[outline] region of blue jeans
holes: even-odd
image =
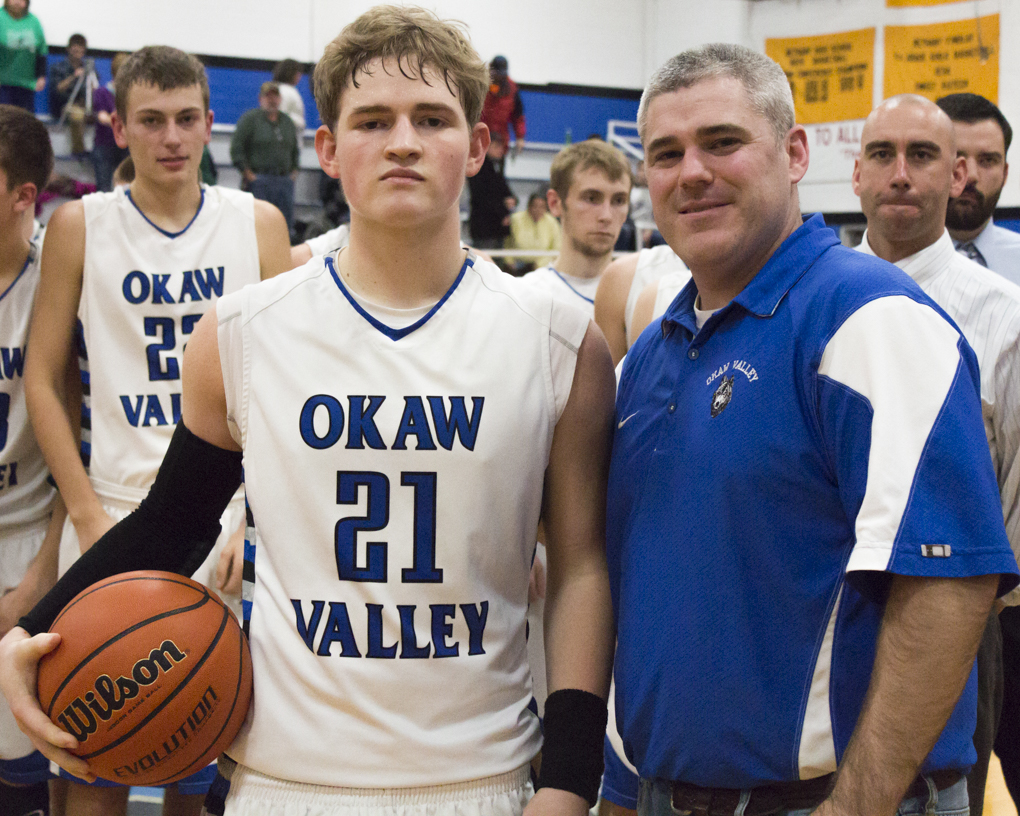
[[[108,192],[112,190],[112,181],[114,172],[122,160],[128,156],[127,151],[115,145],[102,144],[94,146],[92,153],[92,161],[95,173],[97,190],[101,192]]]
[[[929,813],[938,816],[969,816],[969,805],[966,778],[962,778],[955,784],[941,791],[935,791],[932,786],[933,795],[903,799],[897,812],[901,816],[918,816]],[[668,781],[641,779],[637,809],[639,816],[677,816],[681,812],[673,810],[671,800],[671,785]],[[750,800],[750,792],[746,790],[732,816],[744,816],[744,809]],[[808,816],[811,810],[792,810],[779,813],[775,816]]]
[[[250,185],[249,190],[255,198],[266,201],[276,206],[284,216],[287,223],[288,231],[293,228],[294,190],[294,180],[288,175],[279,176],[269,175],[257,175]]]

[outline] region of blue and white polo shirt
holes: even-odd
[[[868,686],[889,573],[944,577],[1001,574],[1000,593],[1017,585],[1017,567],[1004,532],[1000,502],[981,417],[976,360],[957,328],[907,276],[892,265],[842,247],[818,215],[789,236],[743,291],[697,330],[693,308],[698,290],[692,281],[631,349],[622,372],[609,486],[608,551],[618,638],[615,679],[618,721],[628,755],[642,775],[733,788],[810,778],[834,771],[850,739]],[[974,762],[975,672],[922,771],[968,767]]]

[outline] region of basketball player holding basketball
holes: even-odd
[[[531,285],[539,286],[593,315],[594,299],[600,276],[612,259],[612,251],[628,213],[631,182],[630,164],[620,150],[599,139],[590,139],[567,146],[556,155],[550,169],[550,189],[546,195],[550,212],[561,220],[563,238],[560,253],[552,264],[529,273],[523,279]]]
[[[37,193],[44,188],[53,166],[53,153],[46,127],[32,114],[16,106],[0,105],[0,634],[6,634],[56,581],[57,548],[64,516],[63,507],[47,479],[48,472],[28,420],[23,387],[23,369],[30,316],[39,278],[38,246],[31,242],[22,226],[33,214]],[[5,701],[0,701],[0,813],[16,816],[47,812],[49,763],[19,729]]]
[[[42,632],[67,598],[100,575],[142,567],[180,570],[207,536],[244,472],[251,530],[246,548],[245,611],[255,675],[256,703],[228,754],[234,763],[226,814],[454,814],[521,814],[530,794],[529,763],[542,743],[525,655],[528,579],[537,522],[543,517],[550,553],[546,624],[549,681],[540,787],[527,813],[585,814],[598,787],[612,640],[604,549],[604,494],[614,386],[609,352],[597,328],[584,314],[508,276],[460,248],[458,203],[465,176],[479,170],[489,133],[478,121],[488,81],[486,68],[459,29],[420,9],[383,6],[365,13],[328,46],[316,69],[316,98],[324,123],[315,141],[323,169],[341,180],[352,210],[350,245],[276,279],[222,298],[193,331],[186,353],[182,420],[147,501],[74,565],[54,590],[0,645],[2,685],[20,722],[46,753],[75,774],[88,776],[88,764],[66,752],[74,739],[47,721],[34,698],[34,666],[58,639]]]
[[[204,70],[196,58],[169,47],[148,47],[136,52],[118,72],[113,127],[118,143],[129,148],[137,174],[129,187],[88,196],[60,207],[50,219],[26,373],[29,408],[45,456],[69,511],[60,550],[62,571],[118,520],[135,508],[152,483],[181,412],[181,354],[197,322],[218,297],[289,268],[289,244],[282,216],[271,206],[237,191],[198,184],[198,165],[213,122]],[[128,787],[89,787],[72,781],[68,795],[68,814],[125,812]],[[167,791],[165,812],[196,813],[213,774],[211,769],[192,784],[187,780]],[[79,409],[66,403],[63,373],[78,353],[83,374],[82,423],[80,456],[71,414]],[[243,526],[243,499],[238,495],[223,519],[227,535]],[[212,584],[210,574],[198,578]]]

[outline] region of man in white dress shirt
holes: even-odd
[[[1020,288],[956,251],[943,216],[951,195],[961,196],[967,183],[966,160],[957,154],[952,121],[935,104],[920,96],[902,95],[885,101],[869,115],[863,130],[861,155],[855,164],[852,183],[869,225],[859,249],[899,265],[957,324],[976,353],[980,369],[983,419],[999,486],[1006,528],[1014,553],[1020,550],[1020,329]],[[997,616],[993,610],[978,656],[979,678],[978,722],[974,740],[979,759],[968,777],[971,815],[980,816],[988,762],[1002,700],[1001,636]],[[1007,605],[1020,602],[1016,590],[1002,599]]]
[[[983,97],[972,93],[957,93],[940,98],[936,103],[953,120],[958,154],[966,160],[967,181],[964,190],[957,196],[950,197],[945,223],[959,252],[1020,285],[1020,233],[993,224],[992,217],[1008,175],[1007,153],[1012,139],[1012,129],[997,106]]]

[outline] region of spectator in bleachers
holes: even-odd
[[[112,85],[120,68],[130,55],[122,52],[115,55],[111,62],[111,72],[113,79],[105,86],[99,86],[93,90],[92,109],[96,122],[93,148],[91,156],[95,173],[97,190],[103,192],[112,191],[114,169],[129,156],[127,149],[119,147],[116,143],[112,128],[112,115],[115,110],[115,100]]]
[[[85,59],[87,51],[87,41],[84,35],[75,32],[69,39],[65,59],[55,63],[50,67],[48,84],[49,108],[50,115],[55,119],[59,119],[63,115],[70,133],[72,154],[80,158],[86,155],[84,136],[88,105],[87,88],[90,73],[94,76],[94,67]],[[96,80],[94,87],[99,85]]]
[[[199,169],[200,181],[207,185],[215,185],[218,181],[218,171],[213,158],[208,144],[204,146],[202,158]]]
[[[561,231],[559,222],[549,212],[544,191],[534,193],[529,197],[527,208],[510,216],[510,235],[506,241],[506,248],[533,250],[550,250],[553,254],[546,257],[526,257],[506,259],[514,274],[522,274],[551,263],[560,247],[561,241]]]
[[[232,163],[241,171],[243,180],[242,188],[252,193],[256,198],[273,204],[283,213],[290,231],[293,227],[294,182],[298,168],[299,155],[296,129],[292,120],[280,112],[281,96],[278,82],[263,82],[259,97],[259,107],[245,112],[238,121],[231,141],[230,154]]]
[[[35,93],[42,91],[46,85],[46,58],[48,50],[42,27],[37,17],[29,12],[29,0],[6,0],[0,14],[0,104],[13,104],[35,113]]]
[[[272,80],[278,84],[281,97],[280,111],[288,115],[293,122],[297,131],[299,146],[306,124],[304,101],[296,87],[303,73],[301,64],[293,59],[283,59],[274,69]]]
[[[516,157],[523,150],[526,127],[523,104],[517,85],[508,75],[508,60],[503,56],[495,56],[490,64],[490,76],[491,84],[483,105],[481,121],[488,126],[493,138],[497,135],[501,136],[504,143],[508,145],[510,141],[510,127],[513,127],[515,137],[512,156]]]
[[[472,246],[483,249],[501,248],[509,232],[510,213],[517,207],[517,200],[503,175],[502,163],[507,151],[506,140],[498,133],[493,131],[486,156],[477,174],[468,178],[470,197],[469,227],[472,239]]]

